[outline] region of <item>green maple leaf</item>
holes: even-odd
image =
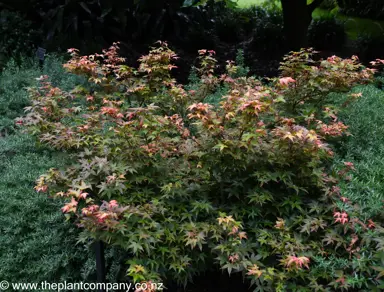
[[[92,189],[92,186],[88,184],[87,184],[83,181],[81,181],[80,184],[75,184],[72,186],[76,189],[83,190],[89,189]]]
[[[133,242],[127,247],[133,250],[134,254],[136,254],[139,252],[137,251],[142,251],[144,250],[142,246],[141,244],[140,246],[140,244],[136,242]]]

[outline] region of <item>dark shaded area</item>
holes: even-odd
[[[378,20],[384,20],[384,5],[382,0],[336,0],[343,13],[349,16],[354,16],[373,19]]]
[[[296,8],[288,5],[284,13],[260,7],[233,10],[220,3],[208,2],[207,6],[183,7],[184,0],[130,1],[86,0],[82,1],[72,0],[1,0],[0,5],[0,66],[10,56],[17,57],[24,53],[27,46],[34,52],[37,46],[45,47],[48,52],[60,52],[65,53],[68,48],[74,47],[80,49],[83,55],[99,52],[116,41],[121,41],[121,54],[127,58],[127,63],[133,66],[137,64],[137,59],[159,40],[167,41],[180,58],[177,63],[178,68],[174,72],[177,79],[182,83],[186,82],[191,68],[194,64],[199,49],[208,49],[215,50],[222,71],[226,61],[234,59],[239,48],[245,52],[245,60],[250,69],[250,74],[271,77],[276,75],[279,62],[292,46],[293,37],[289,32],[298,37],[308,45],[324,52],[324,56],[335,54],[343,55],[358,54],[362,61],[368,61],[383,56],[382,48],[384,37],[361,36],[357,41],[347,42],[343,24],[332,18],[312,21],[309,27],[307,36],[300,36],[297,28],[304,27],[300,34],[305,34],[310,20],[309,13],[315,6],[311,7],[303,2],[302,8],[306,23],[302,25],[285,19],[289,16],[299,20],[300,10],[289,14],[286,10]],[[342,9],[347,15],[359,12],[350,12],[354,2],[367,3],[365,9],[360,11],[363,16],[370,11],[380,12],[384,6],[380,1],[368,0],[364,1],[340,0]],[[287,22],[294,26],[289,29]]]
[[[325,19],[313,20],[309,28],[309,33],[308,31],[309,39],[309,45],[319,50],[324,51],[333,51],[342,52],[346,43],[347,36],[344,29],[344,25],[342,22],[330,17],[331,18]]]
[[[244,50],[253,74],[271,76],[276,74],[276,61],[287,51],[283,35],[283,18],[279,12],[270,12],[261,8],[255,8],[238,11],[233,11],[220,4],[211,3],[203,7],[182,7],[183,0],[138,1],[136,5],[133,1],[81,1],[22,1],[0,1],[0,9],[6,7],[9,11],[18,12],[17,16],[25,21],[16,26],[39,32],[38,37],[31,38],[24,29],[18,34],[12,34],[9,27],[8,39],[14,39],[16,43],[22,43],[21,47],[25,48],[25,42],[28,41],[28,47],[42,46],[49,52],[65,52],[68,48],[73,47],[80,49],[83,54],[93,53],[109,46],[115,41],[121,41],[121,54],[128,59],[128,64],[133,65],[140,56],[148,51],[148,47],[158,40],[167,40],[170,45],[181,57],[178,63],[179,69],[174,72],[180,82],[185,82],[199,49],[209,49],[216,50],[220,64],[225,64],[226,60],[235,58],[236,53],[239,48]],[[13,44],[11,49],[4,54],[13,55],[18,53]],[[9,12],[7,22],[11,22]]]
[[[185,289],[180,290],[180,288],[170,287],[169,292],[210,292],[214,291],[227,292],[250,292],[255,290],[250,287],[249,283],[244,283],[243,278],[241,274],[234,274],[230,276],[225,272],[221,273],[217,272],[210,272],[212,273],[207,273],[196,279],[195,283],[190,285]]]

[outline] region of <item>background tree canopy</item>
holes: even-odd
[[[380,18],[384,11],[382,2],[377,0],[341,0],[337,1],[329,0],[274,0],[265,2],[266,7],[257,6],[245,9],[239,9],[239,2],[234,0],[165,0],[151,1],[147,0],[125,1],[91,0],[78,1],[72,0],[1,0],[0,9],[18,13],[24,21],[23,26],[28,26],[34,37],[25,35],[7,33],[3,27],[2,37],[12,40],[18,35],[24,42],[20,46],[25,46],[28,41],[35,46],[41,46],[51,51],[64,51],[70,47],[80,48],[83,53],[98,51],[116,41],[120,41],[123,55],[128,57],[128,61],[132,66],[145,49],[159,39],[166,40],[184,57],[177,70],[179,78],[186,80],[189,66],[194,60],[196,51],[201,48],[214,49],[218,52],[218,58],[224,60],[233,59],[238,49],[244,50],[246,59],[256,64],[251,65],[251,72],[269,76],[276,73],[277,63],[273,64],[270,60],[278,60],[288,51],[316,44],[329,43],[329,33],[340,31],[337,23],[321,29],[320,24],[316,26],[320,30],[309,29],[316,7],[327,7],[332,10],[339,3],[339,10],[347,15],[356,15]],[[371,55],[371,47],[379,47],[379,43],[364,36],[356,52],[348,47],[346,51],[363,55]],[[339,47],[342,47],[345,38],[341,32],[332,38],[339,40]],[[345,50],[332,45],[332,52]],[[10,18],[3,16],[3,21],[10,23]],[[271,9],[271,7],[281,7],[278,9]],[[11,54],[9,50],[3,54]]]

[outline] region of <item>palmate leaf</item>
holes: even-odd
[[[379,251],[384,252],[384,237],[380,237],[382,238],[375,238],[374,241],[377,242],[377,246],[376,246],[378,250]]]
[[[300,232],[305,232],[308,234],[315,232],[320,228],[320,229],[324,229],[327,225],[325,221],[321,219],[317,218],[308,218],[304,220],[304,224],[301,229]]]
[[[81,181],[80,184],[73,184],[73,188],[76,189],[81,190],[92,189],[92,185],[88,184],[87,184],[83,181]]]
[[[376,266],[371,268],[373,269],[378,272],[379,272],[376,277],[376,279],[380,279],[380,278],[384,277],[384,267],[382,266]]]
[[[132,250],[135,255],[137,255],[139,251],[144,251],[144,249],[142,245],[136,242],[131,242],[129,246],[127,247],[130,248]]]
[[[333,230],[332,230],[328,232],[327,232],[324,237],[322,241],[324,244],[328,245],[335,244],[335,249],[336,249],[342,245],[345,241],[338,233]]]
[[[205,211],[205,213],[209,213],[214,209],[211,203],[207,201],[196,201],[191,203],[192,207],[193,207],[192,212],[196,212],[197,215],[200,211]]]
[[[222,151],[226,148],[228,148],[228,146],[220,142],[220,143],[214,146],[213,149],[219,149],[221,153],[222,152],[224,152]]]
[[[273,202],[274,200],[274,196],[269,192],[265,190],[258,188],[257,189],[251,192],[247,197],[248,198],[250,203],[254,203],[261,206],[267,203],[268,202]]]

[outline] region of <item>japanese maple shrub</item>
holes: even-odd
[[[258,291],[326,291],[331,286],[337,289],[352,287],[372,291],[382,283],[383,228],[373,219],[361,221],[358,207],[343,197],[337,185],[340,180],[347,179],[354,166],[347,162],[341,168],[331,167],[333,154],[330,142],[345,134],[348,127],[337,119],[337,109],[327,102],[328,92],[349,91],[354,84],[371,82],[374,70],[362,68],[356,57],[349,59],[334,57],[318,62],[312,61],[313,51],[307,50],[292,53],[282,62],[281,77],[271,80],[268,86],[253,78],[236,77],[236,64],[229,62],[227,75],[215,76],[214,51],[200,50],[201,90],[187,91],[171,77],[172,61],[178,57],[164,42],[152,49],[148,55],[141,57],[138,69],[125,66],[117,53],[118,43],[101,54],[80,57],[77,50],[71,48],[72,59],[64,66],[72,73],[86,76],[93,85],[94,92],[78,87],[69,92],[53,87],[42,75],[40,88],[31,89],[32,106],[27,108],[28,114],[17,121],[46,144],[69,153],[73,163],[67,169],[52,169],[37,180],[36,190],[68,199],[62,211],[83,230],[83,238],[99,239],[130,251],[128,274],[135,282],[171,279],[183,284],[209,267],[225,268],[229,273],[240,272],[251,281]],[[219,84],[227,84],[229,92],[217,106],[201,102],[206,92]]]

